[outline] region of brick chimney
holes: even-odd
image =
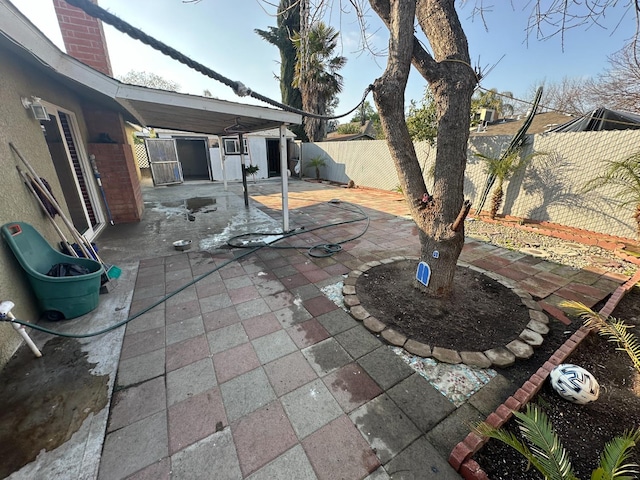
[[[55,10],[67,53],[71,56],[91,67],[111,77],[112,71],[103,29],[102,22],[88,15],[82,10],[70,5],[63,0],[53,0]],[[96,5],[98,0],[91,0]]]
[[[128,142],[123,117],[119,112],[94,103],[85,98],[82,105],[88,138],[88,153],[94,155],[98,168],[101,173],[104,190],[115,223],[127,223],[140,221],[144,209],[140,184],[131,147]],[[53,0],[55,10],[67,53],[87,65],[111,77],[113,76],[105,37],[101,21],[88,15],[82,10],[70,5],[63,0]],[[90,0],[96,4],[98,0]]]

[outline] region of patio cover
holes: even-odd
[[[591,131],[614,130],[636,129],[640,128],[640,115],[619,111],[610,110],[603,108],[599,108],[585,115],[584,115],[564,124],[549,130],[549,132],[578,132]]]
[[[158,127],[216,135],[225,134],[225,128],[235,124],[241,124],[245,133],[279,127],[284,124],[301,124],[301,115],[271,108],[249,105],[209,98],[125,84],[89,67],[60,50],[7,0],[0,0],[0,44],[5,46],[45,74],[77,91],[80,95],[105,106],[122,112],[126,119],[147,127]]]
[[[287,172],[285,124],[301,124],[301,115],[280,110],[161,90],[125,84],[99,72],[63,52],[56,46],[7,0],[0,0],[0,46],[8,49],[46,76],[69,87],[83,97],[107,108],[121,112],[125,119],[146,127],[157,127],[205,134],[226,135],[225,128],[241,125],[232,133],[246,133],[275,128],[280,128],[280,149],[283,172]],[[283,175],[282,185],[284,229],[288,231],[287,178]],[[38,96],[38,92],[29,92],[30,95]]]

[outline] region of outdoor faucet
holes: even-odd
[[[11,322],[14,327],[23,338],[36,357],[41,357],[42,354],[35,344],[31,339],[27,333],[24,326],[18,323],[14,322],[15,318],[11,311],[15,305],[12,301],[4,301],[0,303],[0,321],[7,321]]]

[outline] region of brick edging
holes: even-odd
[[[571,337],[567,339],[541,367],[511,396],[484,420],[493,427],[500,428],[511,418],[514,410],[518,410],[535,396],[543,385],[552,369],[563,362],[577,347],[580,343],[591,331],[582,325]],[[489,480],[489,478],[476,461],[471,458],[489,439],[485,437],[481,437],[474,432],[470,432],[465,439],[457,444],[453,449],[449,457],[449,463],[465,480]],[[640,281],[640,269],[629,280],[616,289],[603,308],[599,311],[602,315],[609,316],[627,292]]]
[[[396,256],[368,262],[351,271],[345,280],[342,292],[344,297],[344,305],[355,320],[362,322],[365,327],[374,334],[379,336],[392,346],[403,348],[408,354],[426,358],[432,357],[441,362],[452,364],[464,364],[474,368],[507,367],[512,365],[517,361],[530,358],[533,354],[535,348],[544,341],[544,337],[549,331],[549,317],[543,311],[543,307],[526,291],[516,286],[512,280],[474,265],[459,260],[456,265],[481,273],[499,283],[519,297],[524,307],[528,309],[529,321],[518,335],[506,344],[483,351],[459,351],[434,345],[429,345],[405,335],[378,318],[372,316],[362,305],[357,293],[356,286],[359,277],[371,269],[378,266],[406,260],[420,261],[420,257],[406,256]]]

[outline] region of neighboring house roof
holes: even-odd
[[[534,117],[531,125],[527,131],[528,134],[537,134],[546,132],[553,128],[571,121],[574,117],[570,115],[556,112],[537,113]],[[476,128],[469,133],[472,136],[515,135],[524,123],[526,116],[523,115],[520,119],[501,119],[488,125],[479,132]]]
[[[375,140],[377,135],[376,134],[376,130],[371,121],[366,121],[364,125],[361,125],[360,122],[351,122],[352,125],[360,126],[360,132],[353,134],[341,134],[336,131],[329,133],[324,141],[340,141],[363,140]]]
[[[61,51],[7,0],[0,0],[0,46],[4,46],[41,71],[73,89],[83,96],[115,110],[122,111],[127,119],[148,127],[157,127],[218,135],[226,134],[225,129],[233,125],[240,125],[244,133],[278,127],[284,123],[301,124],[301,115],[279,110],[172,92],[124,84],[89,67]]]
[[[640,115],[626,112],[610,110],[603,108],[598,109],[555,128],[550,131],[555,132],[571,132],[592,131],[613,130],[640,129]]]

